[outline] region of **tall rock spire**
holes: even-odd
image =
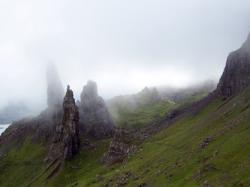
[[[69,159],[73,157],[74,155],[78,153],[79,149],[80,140],[79,139],[79,123],[78,125],[79,119],[79,115],[78,108],[75,103],[75,98],[74,100],[73,92],[70,88],[70,86],[67,86],[67,90],[66,94],[64,98],[63,107],[63,119],[61,127],[59,127],[59,134],[60,132],[61,134],[60,129],[62,129],[63,135],[63,140],[65,145],[64,152],[64,157],[65,159]]]
[[[220,80],[217,88],[216,93],[226,98],[238,93],[239,92],[246,88],[250,86],[250,34],[249,34],[247,39],[244,43],[241,48],[231,53],[228,57],[225,69],[224,70],[223,74]]]
[[[78,126],[79,118],[78,108],[75,104],[75,100],[73,95],[73,91],[71,90],[69,86],[68,85],[66,94],[64,98],[63,107],[63,116],[62,123],[58,124],[56,128],[56,132],[54,140],[52,145],[51,145],[49,153],[46,159],[46,161],[50,163],[56,161],[54,160],[58,160],[62,161],[67,159],[71,159],[74,155],[78,153],[80,144],[79,133],[79,124]]]
[[[87,85],[86,86],[85,85],[81,94],[81,100],[79,105],[80,121],[81,126],[84,127],[84,131],[90,135],[96,138],[112,137],[114,130],[114,125],[110,115],[103,99],[99,96],[98,97],[97,87],[96,83],[92,81],[88,81]]]
[[[47,104],[49,109],[53,109],[61,107],[63,100],[64,90],[59,76],[56,68],[54,64],[49,64],[47,67],[47,71],[46,75],[47,81]]]

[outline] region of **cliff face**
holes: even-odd
[[[78,153],[80,147],[79,130],[79,115],[77,106],[75,105],[75,101],[73,96],[73,92],[68,86],[66,94],[64,98],[63,107],[63,116],[62,123],[60,123],[56,126],[56,130],[54,140],[50,148],[50,150],[47,158],[46,159],[47,162],[56,161],[54,160],[61,159],[59,160],[71,159],[74,155]]]
[[[246,41],[242,46],[241,48],[231,53],[228,57],[225,69],[219,83],[216,91],[219,95],[224,97],[226,98],[231,96],[237,93],[250,86],[250,33]]]
[[[85,132],[90,135],[96,138],[101,138],[108,137],[112,136],[112,135],[114,131],[114,125],[110,115],[103,99],[99,96],[98,96],[96,83],[92,81],[89,81],[86,86],[85,85],[81,94],[81,100],[79,104],[80,122],[81,126],[83,126]]]

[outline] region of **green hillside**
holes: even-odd
[[[128,110],[124,109],[119,111],[119,118],[115,120],[116,124],[120,127],[133,128],[139,128],[144,127],[153,123],[155,123],[164,117],[169,111],[170,110],[176,107],[177,105],[168,101],[164,101],[150,105],[136,107],[138,108],[134,110]]]
[[[122,96],[115,98],[112,102],[108,103],[109,111],[115,123],[118,127],[133,128],[141,128],[152,124],[157,123],[163,119],[167,114],[170,111],[181,106],[187,106],[207,96],[209,92],[205,91],[201,91],[193,92],[190,91],[192,94],[186,96],[181,99],[177,102],[172,101],[167,99],[163,99],[151,102],[149,98],[141,94],[137,94],[136,100],[131,101],[131,96],[123,97]],[[134,104],[139,103],[141,104]]]
[[[31,186],[104,186],[107,184],[110,186],[140,186],[201,186],[250,186],[250,149],[248,145],[250,142],[250,90],[248,89],[237,96],[229,100],[215,99],[204,109],[194,116],[191,115],[184,117],[159,133],[147,139],[143,144],[139,145],[137,152],[128,158],[124,163],[111,166],[104,166],[101,162],[102,155],[107,151],[108,145],[110,140],[96,142],[96,148],[91,150],[84,150],[71,161],[66,163],[64,168],[57,176],[48,179],[45,172],[43,175],[43,165],[41,164],[43,156],[43,149],[40,145],[32,144],[28,141],[20,148],[12,150],[1,162],[0,178],[1,186],[25,186],[35,179]]]

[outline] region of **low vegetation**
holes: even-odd
[[[106,166],[102,164],[101,159],[103,155],[107,150],[110,140],[98,141],[95,148],[87,151],[83,151],[71,161],[65,163],[65,167],[58,175],[53,178],[48,180],[44,177],[38,178],[31,186],[103,186],[107,184],[111,186],[123,185],[132,186],[146,185],[151,186],[199,186],[203,185],[220,186],[249,186],[250,158],[249,159],[250,149],[246,145],[250,144],[250,139],[249,135],[250,131],[250,99],[250,91],[246,90],[234,98],[224,101],[221,99],[215,99],[203,110],[194,116],[187,116],[180,119],[169,127],[149,138],[142,144],[138,148],[135,154],[131,155],[127,160],[122,163],[111,166]],[[1,186],[6,186],[13,185],[24,186],[34,179],[44,169],[42,162],[44,150],[41,145],[33,144],[27,140],[24,145],[11,151],[1,162],[1,172],[0,174]],[[150,110],[160,110],[168,104],[160,106],[153,106]]]

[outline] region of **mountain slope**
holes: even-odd
[[[95,176],[84,174],[78,174],[73,183],[80,186],[120,186],[124,185],[129,186],[250,186],[249,176],[250,166],[250,148],[243,145],[248,145],[250,142],[249,132],[250,134],[250,90],[249,85],[250,71],[250,60],[249,56],[250,36],[247,40],[240,49],[230,54],[223,74],[216,90],[211,94],[199,102],[193,104],[188,107],[175,116],[175,120],[171,123],[167,120],[160,126],[168,127],[151,136],[141,144],[137,145],[137,151],[128,157],[123,163],[111,166],[105,166],[99,162],[100,158],[96,160],[93,168]],[[60,180],[66,176],[72,177],[72,170],[68,170],[71,171],[59,176]],[[92,182],[88,184],[82,183],[88,179]],[[84,166],[78,170],[84,171]],[[87,174],[92,173],[90,169]],[[77,158],[74,162],[78,163]]]
[[[75,158],[71,161],[67,162],[62,172],[54,178],[49,180],[45,178],[40,179],[32,184],[34,186],[103,186],[108,183],[111,187],[122,183],[128,186],[137,186],[144,183],[150,186],[198,186],[202,185],[221,186],[231,186],[250,185],[249,175],[250,169],[250,149],[247,145],[250,143],[250,139],[249,135],[250,131],[250,89],[247,89],[235,97],[225,101],[219,98],[215,98],[207,107],[194,116],[188,115],[181,118],[169,127],[149,138],[144,143],[140,145],[136,153],[128,158],[125,162],[109,167],[102,164],[100,160],[104,152],[107,150],[108,140],[96,142],[96,148],[88,151],[83,151]],[[18,177],[20,173],[14,172],[20,166],[16,167],[8,168],[9,174],[14,178]],[[8,186],[10,181],[4,179],[5,174],[1,169],[1,186]],[[14,160],[9,160],[7,155],[8,165],[15,165]],[[20,163],[22,163],[29,158],[29,154],[25,157],[21,158]],[[26,163],[25,171],[31,170],[28,166],[33,163]],[[33,178],[30,175],[30,178],[22,178],[26,183]],[[39,153],[35,159],[40,159]]]
[[[37,141],[32,142],[29,136],[21,132],[34,132],[34,121],[30,121],[30,126],[24,125],[24,131],[15,131],[19,126],[14,126],[0,138],[0,142],[10,143],[6,140],[11,140],[12,135],[16,132],[20,132],[25,141],[15,140],[9,148],[13,148],[8,152],[2,151],[0,157],[0,176],[1,186],[44,186],[48,187],[75,186],[138,186],[142,187],[151,186],[250,186],[250,149],[248,145],[250,141],[250,80],[250,51],[248,47],[250,43],[250,36],[246,43],[238,50],[229,56],[225,70],[216,90],[201,100],[173,110],[161,109],[151,106],[152,113],[165,111],[165,118],[144,128],[130,131],[128,138],[123,137],[122,129],[117,130],[112,140],[107,138],[102,140],[94,139],[88,141],[81,136],[81,146],[78,154],[70,160],[65,160],[60,168],[44,168],[43,158],[46,153],[48,144],[42,144]],[[105,156],[117,156],[116,152],[120,157],[119,153],[125,153],[125,159],[112,165],[106,165]],[[151,115],[144,109],[135,115],[139,118],[146,114]],[[46,127],[43,132],[53,132],[53,129],[46,131]],[[133,147],[133,151],[129,151],[130,146]],[[120,131],[121,138],[116,134]],[[5,146],[1,143],[0,150]],[[41,120],[36,120],[40,126]]]
[[[204,184],[208,184],[215,186],[250,185],[249,177],[250,165],[250,148],[245,147],[242,150],[242,145],[247,145],[250,141],[249,135],[250,131],[250,110],[249,106],[250,102],[250,90],[247,90],[229,101],[222,101],[219,99],[215,99],[203,110],[197,116],[187,116],[177,121],[175,124],[149,139],[141,145],[137,153],[122,164],[106,169],[105,174],[101,169],[98,174],[104,178],[102,182],[92,183],[101,186],[110,181],[110,185],[116,185],[120,183],[125,183],[129,186],[137,186],[144,183],[150,186],[164,186],[168,184],[171,186],[198,186]],[[85,181],[85,174],[77,179]],[[97,176],[92,176],[94,181]]]

